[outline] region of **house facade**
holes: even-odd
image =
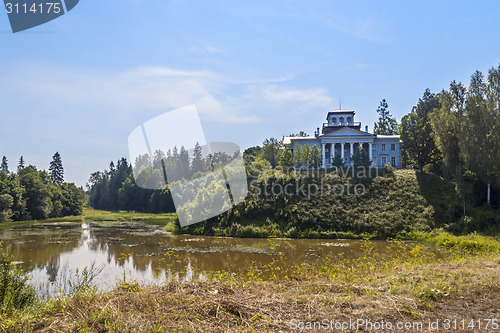
[[[397,168],[401,168],[401,143],[398,135],[381,135],[373,134],[368,132],[368,126],[362,131],[360,122],[354,122],[355,111],[341,109],[328,112],[326,120],[321,129],[318,127],[313,136],[299,137],[283,137],[283,145],[288,149],[294,150],[299,146],[307,145],[311,146],[315,145],[321,150],[322,160],[322,167],[328,168],[332,166],[332,162],[335,156],[338,155],[343,159],[345,165],[349,166],[353,164],[352,157],[355,150],[361,147],[367,153],[372,166],[381,168],[388,163]]]

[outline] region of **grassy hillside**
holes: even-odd
[[[182,229],[182,231],[190,233],[245,237],[263,237],[354,238],[367,237],[384,239],[390,237],[407,237],[412,233],[442,228],[456,232],[482,231],[496,228],[500,223],[499,211],[482,207],[468,208],[468,217],[462,217],[463,207],[462,200],[456,190],[455,184],[433,174],[422,173],[411,170],[395,170],[378,177],[345,177],[334,174],[304,177],[295,174],[286,175],[277,170],[268,170],[252,182],[247,199],[230,212],[206,222]],[[290,195],[284,194],[284,189],[287,184],[291,184],[287,189]]]

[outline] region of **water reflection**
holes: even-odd
[[[4,246],[9,247],[15,259],[20,261],[23,268],[31,272],[33,282],[42,293],[54,293],[59,288],[67,289],[67,282],[76,279],[77,271],[81,272],[86,267],[93,267],[97,270],[102,270],[95,281],[99,287],[105,290],[111,288],[121,279],[134,280],[143,283],[160,282],[166,280],[178,280],[205,279],[204,273],[218,271],[238,272],[245,271],[251,266],[264,266],[280,256],[282,265],[292,265],[314,261],[326,255],[336,256],[342,253],[344,258],[356,257],[360,254],[363,241],[341,240],[260,239],[245,239],[181,235],[176,237],[163,232],[159,226],[152,226],[137,222],[101,222],[97,223],[51,223],[5,228],[0,229],[0,240],[4,240]],[[385,242],[375,242],[375,250],[382,252],[387,251]]]

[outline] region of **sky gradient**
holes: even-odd
[[[467,83],[474,70],[486,71],[500,63],[500,45],[499,2],[421,1],[415,4],[399,1],[256,1],[82,0],[72,11],[53,21],[25,32],[12,34],[6,13],[0,16],[0,155],[8,156],[10,169],[14,170],[20,155],[24,156],[26,162],[47,170],[52,155],[59,150],[63,160],[67,180],[84,186],[91,172],[107,168],[109,161],[128,156],[127,139],[131,131],[145,121],[179,107],[195,104],[200,114],[207,141],[233,141],[243,148],[260,144],[267,137],[280,137],[303,130],[310,134],[324,121],[328,111],[339,107],[339,97],[343,108],[356,110],[356,120],[372,129],[377,118],[376,109],[381,99],[386,99],[391,112],[399,121],[417,102],[427,87],[435,92],[448,88],[451,79]]]

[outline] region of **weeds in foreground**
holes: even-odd
[[[17,332],[31,331],[36,327],[49,327],[56,321],[63,321],[55,328],[60,330],[105,331],[141,330],[151,332],[167,331],[174,325],[178,330],[193,331],[197,326],[235,323],[244,331],[273,329],[276,319],[281,313],[272,313],[277,310],[271,306],[265,313],[259,307],[267,307],[278,298],[288,298],[295,301],[278,311],[298,311],[305,308],[319,311],[329,305],[344,312],[365,302],[376,300],[380,302],[390,300],[400,314],[416,319],[436,311],[436,303],[461,295],[499,294],[500,284],[492,278],[478,277],[474,262],[484,259],[491,259],[492,271],[498,271],[498,252],[491,251],[491,246],[472,245],[476,251],[466,250],[459,246],[442,245],[445,250],[436,251],[433,247],[419,243],[391,240],[386,244],[387,248],[383,253],[377,251],[372,241],[367,240],[363,243],[361,255],[355,258],[348,258],[344,254],[337,257],[324,257],[317,261],[288,268],[283,254],[279,253],[266,265],[253,265],[247,271],[238,273],[222,271],[206,273],[204,281],[169,279],[161,286],[142,286],[134,281],[127,281],[125,276],[110,293],[96,293],[95,282],[99,269],[91,267],[76,272],[68,293],[59,299],[37,300],[34,295],[18,308],[9,313],[2,314],[0,331]],[[19,270],[14,274],[15,266],[11,265],[11,257],[3,256],[0,279],[13,275],[21,278],[21,285],[31,290],[26,278]],[[236,299],[252,293],[252,299],[273,299],[258,305],[250,305],[229,300]],[[170,251],[164,255],[171,261],[178,258],[174,252]],[[467,269],[455,270],[465,262],[469,265]],[[469,241],[483,241],[473,235]],[[12,283],[14,294],[19,284]]]
[[[8,315],[13,312],[33,304],[35,297],[35,292],[33,287],[29,283],[29,277],[25,275],[23,271],[16,266],[9,252],[2,249],[2,244],[0,241],[0,316],[4,315]]]

